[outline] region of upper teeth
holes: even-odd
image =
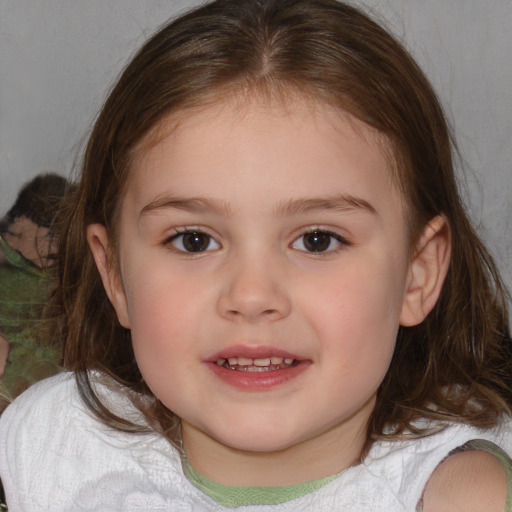
[[[283,364],[289,365],[293,364],[294,360],[293,358],[285,358],[278,356],[271,356],[273,357],[259,358],[254,359],[243,357],[231,357],[227,359],[223,358],[218,359],[217,364],[221,366],[226,364],[227,361],[230,366],[254,366],[263,367],[271,365],[279,365]]]

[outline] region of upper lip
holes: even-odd
[[[227,359],[235,357],[242,357],[252,359],[256,359],[265,358],[273,356],[285,358],[290,358],[296,360],[303,360],[304,358],[290,352],[274,347],[266,345],[251,346],[245,345],[235,345],[226,348],[216,353],[207,359],[209,361],[216,362],[220,359]]]

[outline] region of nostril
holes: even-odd
[[[253,281],[247,282],[239,278],[224,289],[220,293],[217,300],[217,310],[219,314],[234,321],[242,319],[252,322],[262,319],[269,321],[273,321],[288,315],[291,305],[285,293],[275,287],[261,281],[257,283]]]

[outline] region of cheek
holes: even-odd
[[[136,276],[131,275],[130,284],[126,288],[127,303],[131,326],[132,341],[136,358],[141,367],[145,364],[156,365],[163,363],[167,365],[176,358],[193,350],[194,345],[191,341],[196,331],[201,328],[201,319],[205,313],[205,290],[199,289],[200,283],[196,284],[189,278],[185,280],[178,275],[174,276],[161,272],[143,272]]]
[[[133,288],[130,293],[128,302],[130,314],[132,343],[136,361],[143,378],[155,395],[165,403],[174,408],[176,398],[173,392],[173,382],[179,382],[180,372],[187,371],[187,366],[190,362],[192,345],[184,332],[191,336],[191,326],[195,324],[190,319],[190,312],[183,308],[183,294],[174,293],[174,287],[155,287],[150,281],[141,287]]]
[[[381,268],[377,265],[373,273],[364,268],[364,264],[344,269],[339,276],[334,275],[328,276],[302,292],[302,296],[308,301],[308,306],[303,309],[313,312],[314,316],[319,318],[325,317],[321,325],[327,329],[331,327],[343,333],[351,334],[350,338],[364,336],[369,332],[379,332],[383,334],[390,329],[397,327],[404,296],[405,273],[399,272],[393,272],[388,268]]]
[[[321,344],[323,357],[330,358],[333,364],[343,375],[352,375],[355,388],[359,386],[362,380],[369,379],[378,385],[387,371],[394,349],[403,297],[403,272],[393,272],[378,265],[373,265],[374,271],[369,271],[373,266],[369,263],[353,266],[336,279],[327,280],[314,291],[310,290],[303,295],[308,298],[308,303],[302,307],[309,319],[309,324],[314,326],[315,333]]]

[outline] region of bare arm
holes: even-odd
[[[502,512],[506,511],[507,487],[507,480],[505,471],[498,459],[491,454],[483,451],[471,451],[453,454],[441,463],[432,475],[425,489],[423,500],[423,512]]]

